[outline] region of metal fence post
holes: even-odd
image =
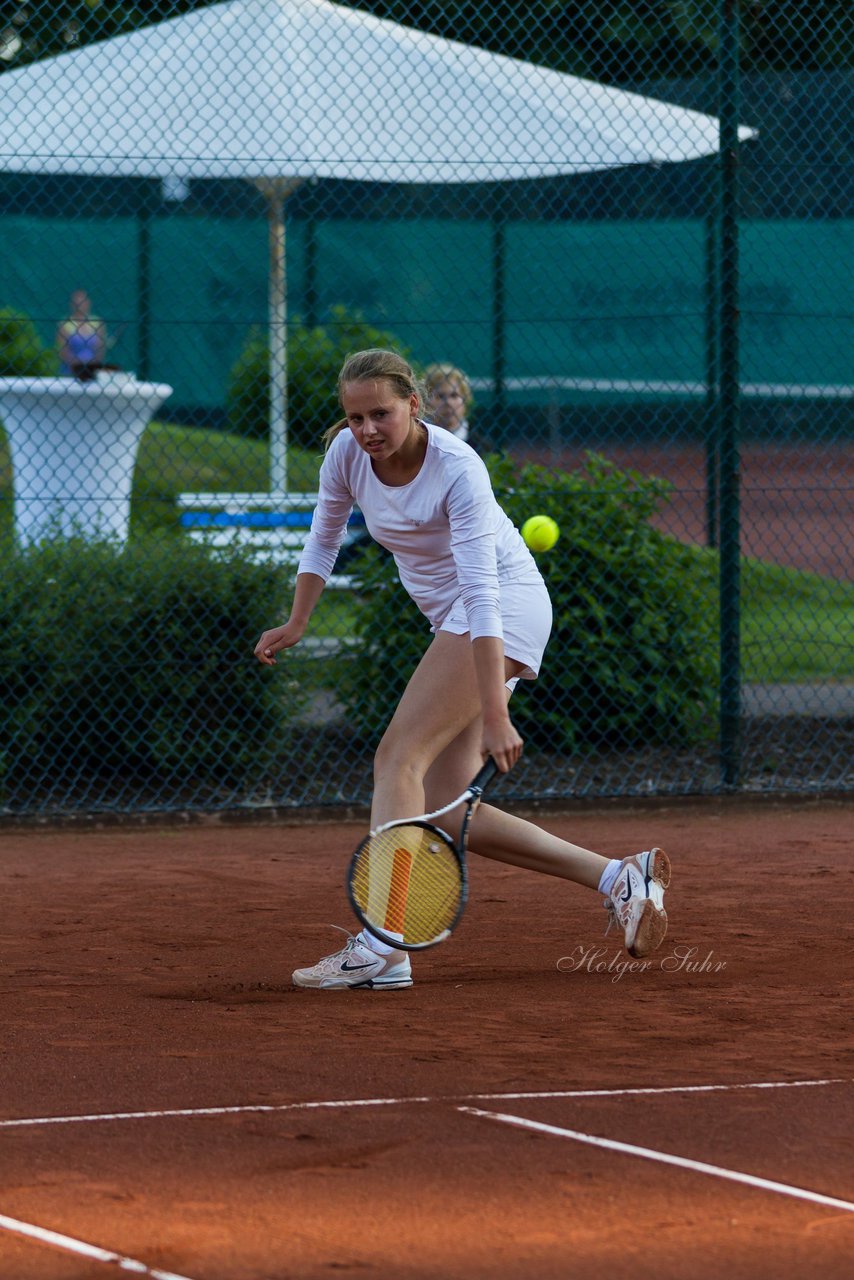
[[[710,207],[705,222],[704,262],[705,270],[705,295],[706,391],[704,420],[706,527],[706,543],[709,548],[718,548],[719,461],[718,450],[718,401],[719,389],[718,322],[719,305],[718,294],[718,217],[712,205],[714,194],[713,188],[710,192]]]
[[[740,538],[739,417],[740,384],[739,355],[738,167],[739,159],[738,126],[739,96],[739,17],[737,0],[721,0],[720,21],[719,89],[720,130],[718,340],[719,379],[718,404],[720,500],[719,530],[720,548],[720,778],[725,787],[738,786],[741,764],[740,574],[739,570]]]
[[[137,224],[137,301],[138,323],[137,358],[137,371],[139,379],[146,382],[150,377],[151,354],[151,226],[153,217],[151,209],[147,205],[139,212]]]
[[[493,411],[501,433],[505,425],[506,391],[505,381],[506,377],[506,217],[502,208],[493,215],[492,226],[493,321],[492,346],[492,375],[494,392]]]

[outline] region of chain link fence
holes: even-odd
[[[335,376],[346,353],[377,344],[403,350],[422,371],[439,362],[463,372],[468,428],[514,521],[542,511],[559,521],[561,540],[540,559],[556,603],[556,631],[537,687],[513,695],[527,750],[504,794],[531,800],[730,791],[827,792],[854,788],[854,282],[851,149],[854,15],[848,3],[631,2],[329,3],[324,0],[1,2],[0,24],[0,810],[13,814],[348,805],[369,799],[372,747],[428,634],[400,596],[389,560],[366,544],[357,514],[308,639],[271,673],[250,656],[261,629],[283,619],[317,484],[321,432],[337,418]]]

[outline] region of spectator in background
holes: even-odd
[[[427,420],[449,431],[459,439],[476,447],[470,438],[468,415],[473,399],[470,385],[466,376],[461,370],[449,363],[436,363],[428,366],[424,372],[424,384],[427,396],[425,414]]]
[[[70,295],[70,315],[58,325],[56,342],[61,365],[61,373],[85,381],[92,380],[103,363],[107,345],[105,324],[100,318],[91,314],[91,302],[85,290],[77,289]]]

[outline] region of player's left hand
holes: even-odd
[[[484,722],[481,749],[484,759],[491,755],[502,772],[508,772],[521,756],[523,748],[523,740],[508,717],[499,722],[493,723]]]

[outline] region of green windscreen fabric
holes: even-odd
[[[592,382],[592,389],[564,386],[564,399],[608,394],[602,383],[649,383],[649,394],[662,395],[661,383],[702,383],[707,371],[707,233],[701,220],[657,221],[509,222],[504,229],[503,283],[495,271],[496,228],[490,221],[411,220],[377,221],[346,220],[290,221],[286,232],[289,317],[327,319],[331,307],[340,303],[399,338],[421,361],[450,360],[483,380],[492,373],[497,326],[503,325],[504,372],[513,398],[535,403],[553,393],[523,384],[539,377]],[[85,287],[116,340],[108,358],[139,373],[143,302],[147,298],[148,378],[173,385],[169,407],[222,410],[231,369],[252,326],[266,328],[268,253],[265,221],[176,215],[101,220],[0,217],[0,304],[31,316],[45,342],[51,343],[72,289]],[[854,342],[854,221],[748,221],[741,227],[741,360],[743,381],[774,386],[833,386],[850,383]],[[313,298],[307,301],[306,242],[313,236]]]

